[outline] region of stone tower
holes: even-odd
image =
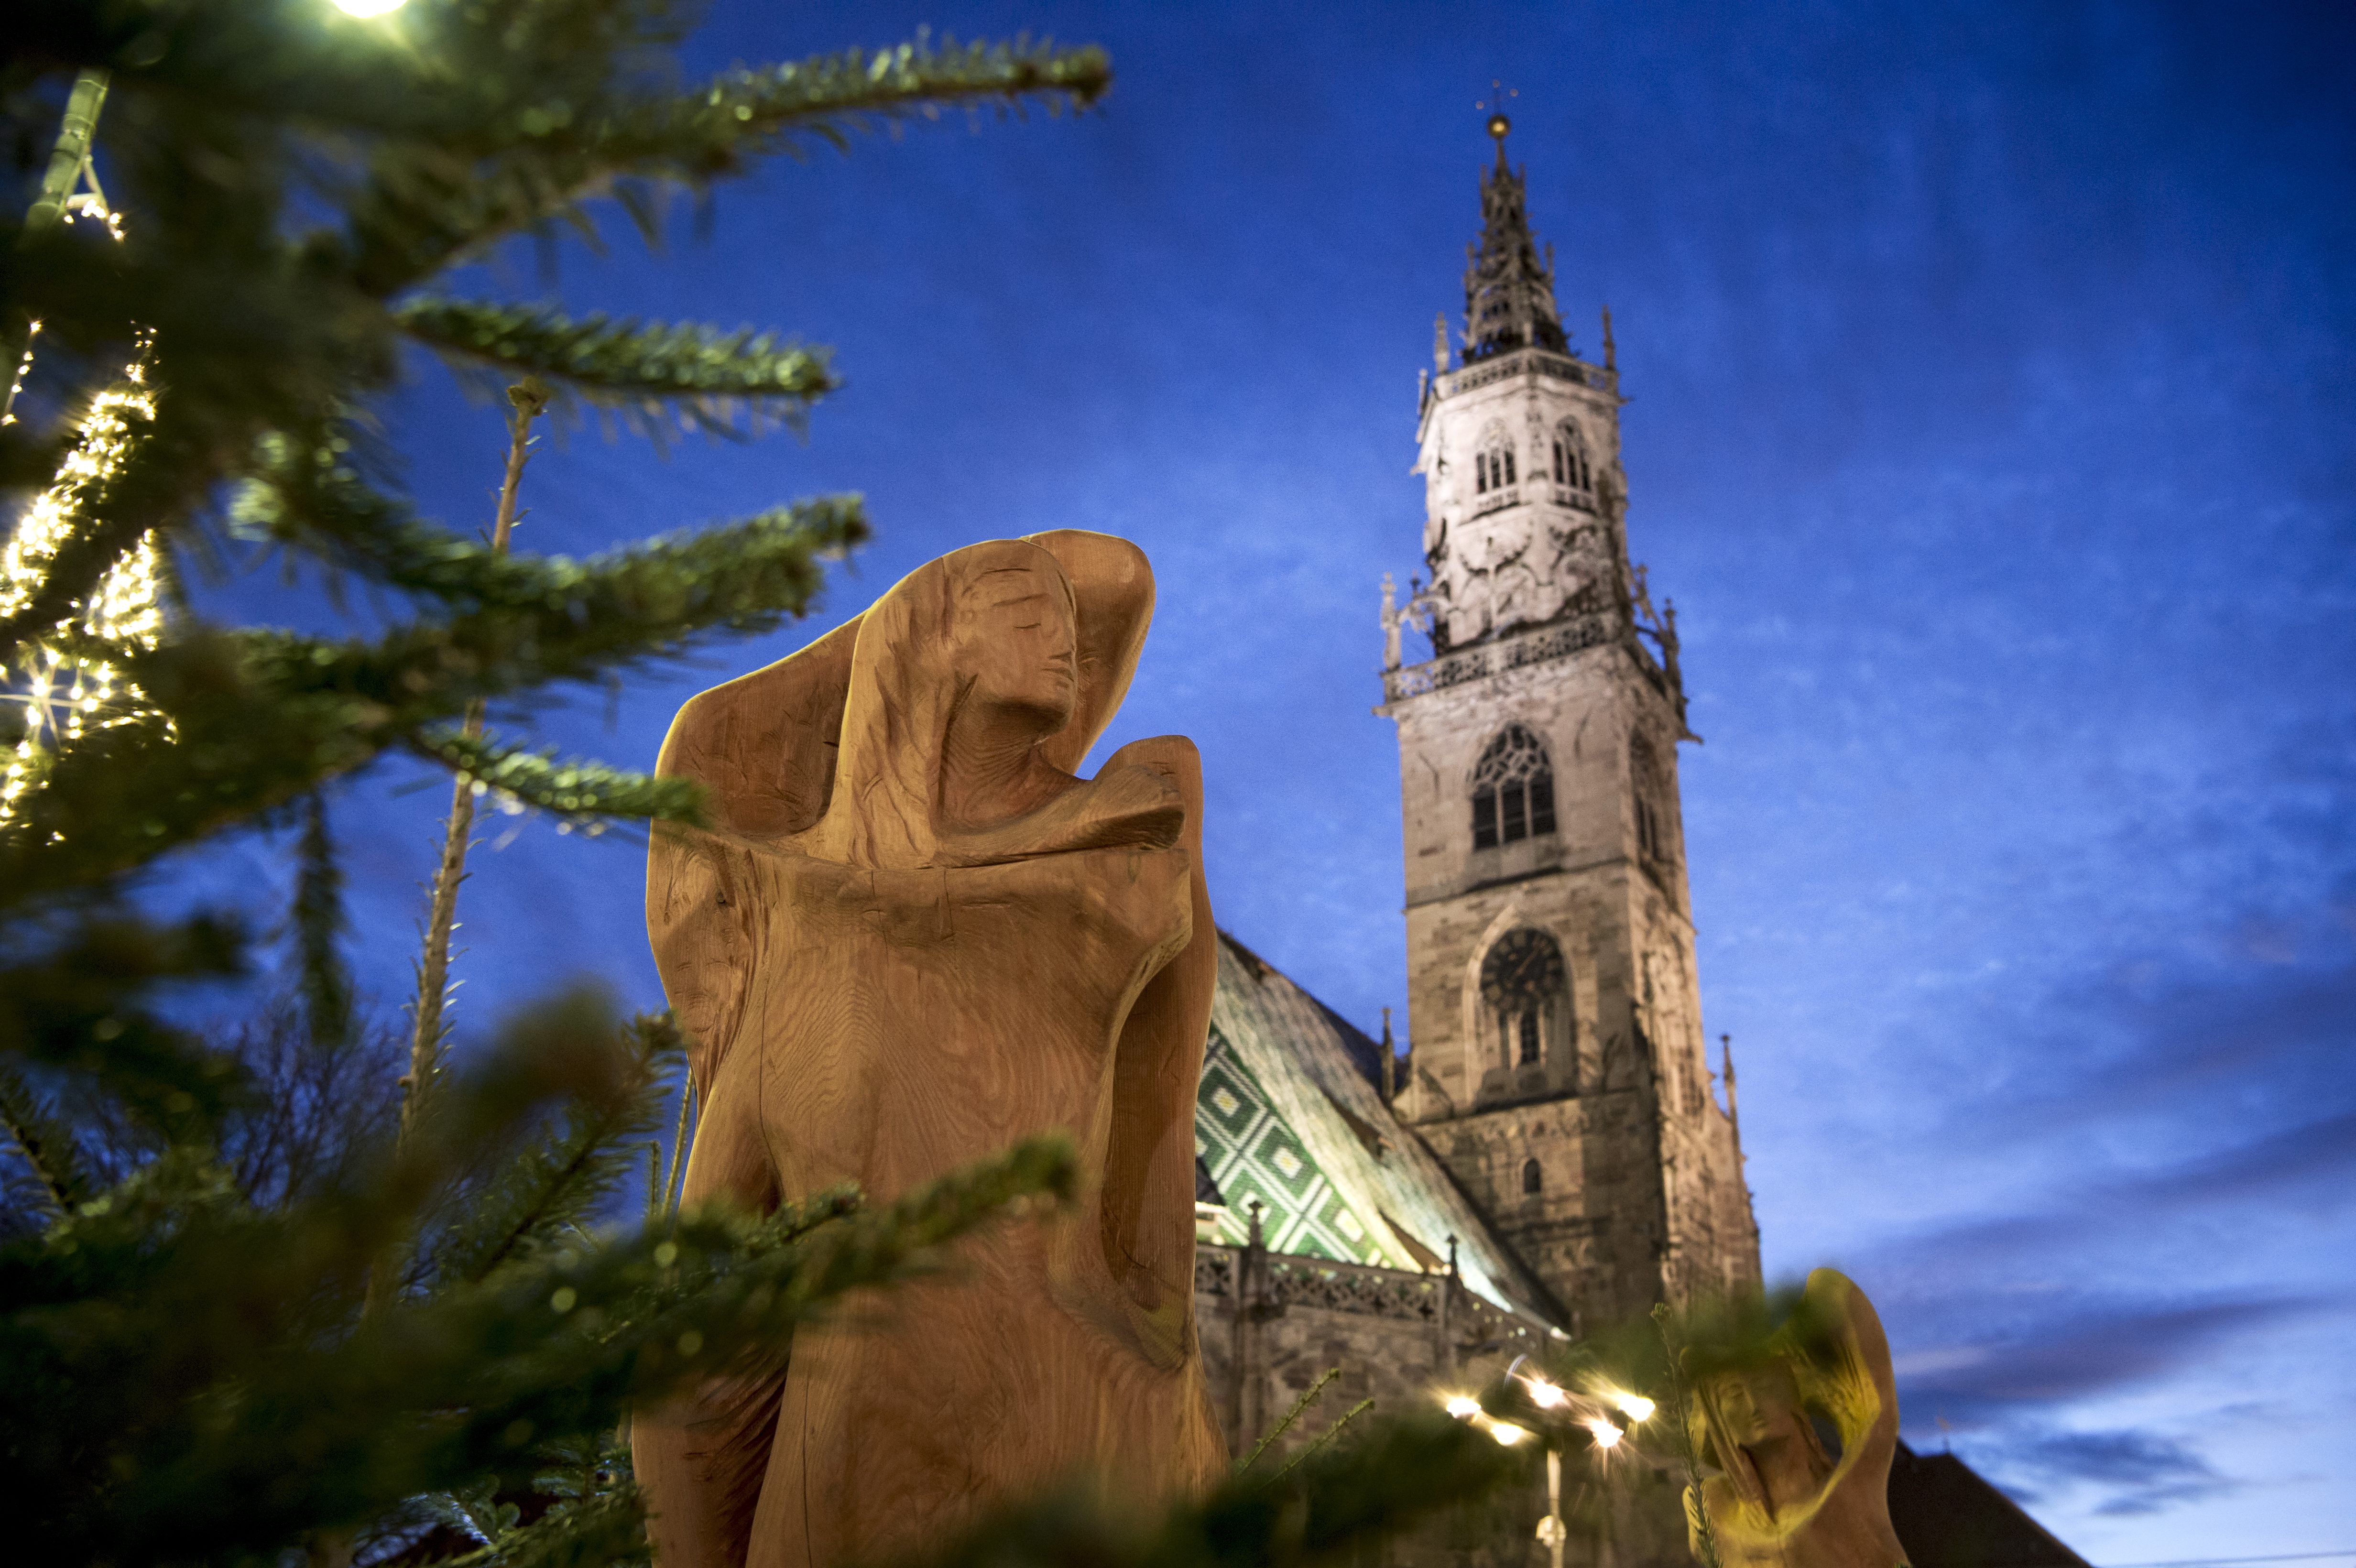
[[[1410,1057],[1394,1105],[1556,1299],[1543,1304],[1566,1323],[1594,1329],[1693,1295],[1758,1280],[1758,1248],[1729,1083],[1726,1109],[1714,1095],[1701,1024],[1679,807],[1677,748],[1687,731],[1673,611],[1657,618],[1627,552],[1616,367],[1607,313],[1601,366],[1573,352],[1556,307],[1551,249],[1542,256],[1526,220],[1524,176],[1505,163],[1504,117],[1495,117],[1496,163],[1482,178],[1483,233],[1469,260],[1461,357],[1452,364],[1443,320],[1420,394],[1418,470],[1425,478],[1429,576],[1400,606],[1386,582],[1386,714],[1398,724],[1402,780]],[[1400,632],[1410,624],[1429,633],[1433,657],[1403,667]]]

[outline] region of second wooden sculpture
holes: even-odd
[[[1765,1362],[1698,1375],[1689,1417],[1692,1439],[1716,1472],[1686,1499],[1696,1555],[1700,1556],[1700,1509],[1706,1508],[1722,1568],[1903,1568],[1906,1559],[1888,1516],[1889,1476],[1898,1439],[1899,1415],[1890,1349],[1877,1314],[1864,1293],[1842,1274],[1822,1267],[1809,1275],[1800,1313],[1776,1336]]]
[[[962,1247],[958,1267],[798,1336],[779,1373],[711,1386],[691,1405],[640,1416],[632,1440],[662,1568],[819,1568],[907,1554],[997,1503],[1081,1474],[1116,1499],[1145,1503],[1210,1484],[1226,1462],[1205,1392],[1193,1311],[1193,1115],[1215,975],[1215,934],[1200,868],[1202,789],[1194,746],[1175,736],[1126,745],[1085,782],[1073,773],[1119,704],[1136,665],[1154,597],[1142,552],[1110,536],[1067,532],[971,546],[919,568],[857,619],[789,658],[693,699],[676,719],[659,768],[708,784],[715,827],[659,831],[649,858],[649,933],[668,994],[697,1042],[692,1072],[706,1107],[685,1182],[689,1202],[724,1194],[762,1211],[847,1179],[882,1201],[1047,1127],[1066,1129],[1080,1149],[1086,1187],[1080,1212],[1044,1225],[1006,1226]]]

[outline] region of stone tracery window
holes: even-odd
[[[1653,747],[1642,733],[1632,733],[1630,741],[1630,772],[1635,830],[1640,855],[1647,860],[1666,863],[1673,858],[1660,805],[1665,794],[1662,772]]]
[[[1483,494],[1511,486],[1516,483],[1516,469],[1513,447],[1500,421],[1492,421],[1482,432],[1475,458],[1476,494]]]
[[[1558,946],[1547,933],[1531,927],[1521,927],[1506,933],[1491,949],[1481,968],[1481,993],[1483,1008],[1496,1029],[1500,1064],[1508,1068],[1537,1065],[1546,1059],[1552,1036],[1565,1025],[1566,969]]]
[[[1592,474],[1584,439],[1574,421],[1566,421],[1557,427],[1552,443],[1553,477],[1556,483],[1583,493],[1592,493]]]
[[[1472,833],[1474,848],[1486,848],[1556,831],[1554,792],[1550,763],[1543,743],[1526,728],[1513,723],[1493,739],[1482,754],[1472,776]]]

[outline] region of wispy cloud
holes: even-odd
[[[2094,1511],[2107,1518],[2140,1516],[2231,1493],[2244,1485],[2218,1472],[2206,1458],[2181,1443],[2142,1430],[2061,1431],[2008,1445],[1996,1477],[2004,1491],[2025,1505],[2039,1502],[2080,1485],[2096,1488],[2103,1496]]]

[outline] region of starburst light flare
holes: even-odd
[[[1597,1449],[1608,1451],[1615,1447],[1622,1441],[1622,1434],[1616,1424],[1606,1417],[1597,1417],[1583,1423],[1592,1435]]]
[[[1655,1402],[1644,1396],[1621,1391],[1613,1390],[1608,1396],[1614,1406],[1633,1421],[1640,1423],[1651,1418],[1656,1408]]]
[[[89,597],[59,624],[51,636],[26,643],[11,663],[0,666],[9,699],[25,707],[26,726],[0,769],[0,832],[15,824],[49,763],[90,732],[157,719],[160,715],[110,655],[153,649],[163,629],[158,549],[150,530],[112,564]],[[155,392],[145,382],[146,336],[122,382],[95,397],[53,482],[30,504],[0,554],[0,616],[22,610],[44,584],[58,555],[79,531],[126,460],[139,431],[155,413]]]

